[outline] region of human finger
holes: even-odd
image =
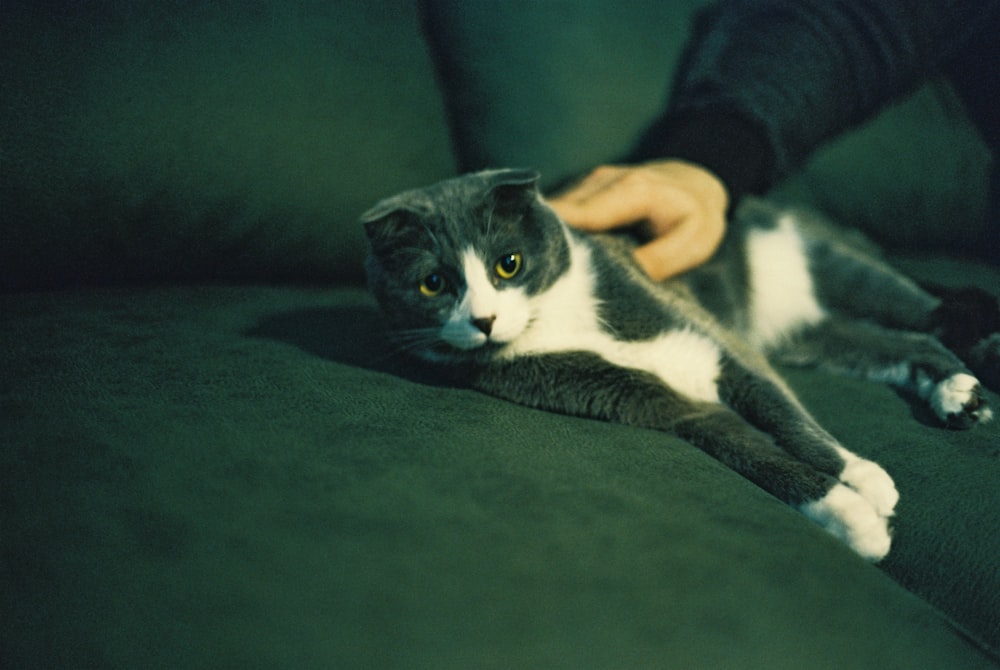
[[[561,218],[574,227],[588,231],[602,231],[635,223],[655,216],[663,225],[670,218],[664,211],[662,196],[653,190],[654,184],[643,174],[635,170],[612,168],[612,171],[597,170],[578,187],[559,197],[548,200],[549,204]]]
[[[676,223],[669,232],[636,249],[634,255],[637,262],[650,277],[657,281],[680,274],[704,263],[714,254],[725,236],[725,219],[721,217],[688,217]]]

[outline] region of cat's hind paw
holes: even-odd
[[[857,492],[842,484],[836,484],[823,498],[801,505],[800,511],[825,529],[831,534],[843,541],[862,557],[870,561],[876,562],[888,555],[891,545],[891,535],[888,525],[888,518],[878,513],[874,507]]]
[[[967,429],[978,423],[986,423],[992,419],[992,410],[988,407],[979,381],[971,375],[963,373],[956,373],[938,383],[930,393],[929,401],[932,408],[939,418],[950,428]]]
[[[981,340],[971,348],[963,359],[970,368],[986,387],[996,391],[1000,391],[1000,333],[994,333]]]

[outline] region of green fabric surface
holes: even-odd
[[[823,422],[852,448],[884,462],[902,490],[895,549],[883,566],[868,565],[807,520],[690,446],[666,435],[538,412],[438,383],[425,370],[406,364],[383,342],[373,301],[360,289],[191,286],[0,295],[0,604],[0,652],[8,667],[213,668],[664,668],[987,668],[996,663],[980,646],[998,643],[997,424],[963,434],[929,426],[905,399],[880,386],[805,372],[792,372],[791,381]],[[915,263],[930,275],[948,276],[969,267]],[[967,277],[996,281],[996,271],[972,267]]]
[[[0,289],[169,280],[357,280],[366,248],[363,231],[354,224],[361,212],[388,193],[448,176],[453,170],[441,104],[412,1],[332,2],[325,0],[173,0],[169,2],[46,2],[10,0],[3,2],[0,35]]]
[[[201,280],[316,282],[359,279],[365,246],[357,215],[382,196],[441,178],[453,170],[442,107],[412,2],[232,1],[45,3],[11,0],[0,22],[0,288],[21,290],[0,294],[0,666],[15,668],[663,668],[994,668],[1000,642],[999,423],[963,434],[937,428],[925,412],[887,388],[801,370],[788,373],[804,401],[847,446],[884,464],[901,488],[894,550],[880,566],[868,565],[805,519],[687,444],[664,435],[537,412],[440,384],[385,345],[373,302],[361,289],[202,285]],[[659,109],[695,3],[588,3],[520,5],[524,27],[486,21],[473,43],[493,57],[503,53],[491,30],[513,36],[521,69],[481,59],[479,65],[502,79],[466,81],[483,95],[474,123],[498,164],[532,164],[553,179],[618,154]],[[949,246],[968,238],[981,222],[987,159],[946,89],[929,88],[817,157],[779,196],[814,202],[892,244]],[[898,260],[904,268],[936,281],[1000,287],[998,270],[939,258]],[[536,10],[558,21],[557,40],[530,14]],[[80,284],[150,283],[148,288],[81,289]]]

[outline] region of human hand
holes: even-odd
[[[680,160],[664,160],[632,166],[602,166],[595,169],[581,182],[568,191],[547,201],[557,214],[570,225],[587,232],[598,232],[639,223],[646,224],[653,239],[635,250],[635,259],[652,279],[661,280],[697,266],[708,260],[722,242],[726,228],[726,213],[729,198],[724,184],[708,170]]]

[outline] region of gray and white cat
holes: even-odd
[[[585,235],[563,224],[537,191],[537,173],[520,170],[494,170],[460,177],[384,199],[362,217],[373,250],[367,262],[370,286],[402,347],[424,359],[459,369],[473,388],[528,406],[670,432],[684,438],[808,516],[869,560],[881,560],[890,550],[889,520],[899,497],[892,478],[878,465],[847,450],[809,415],[767,360],[817,365],[904,387],[926,401],[944,424],[961,428],[991,419],[978,380],[962,360],[930,333],[962,343],[967,364],[995,377],[1000,370],[1000,324],[977,334],[944,324],[944,303],[883,263],[862,240],[804,214],[781,211],[760,201],[746,201],[737,211],[724,244],[709,264],[676,279],[654,284],[631,259],[635,242],[622,235]]]

